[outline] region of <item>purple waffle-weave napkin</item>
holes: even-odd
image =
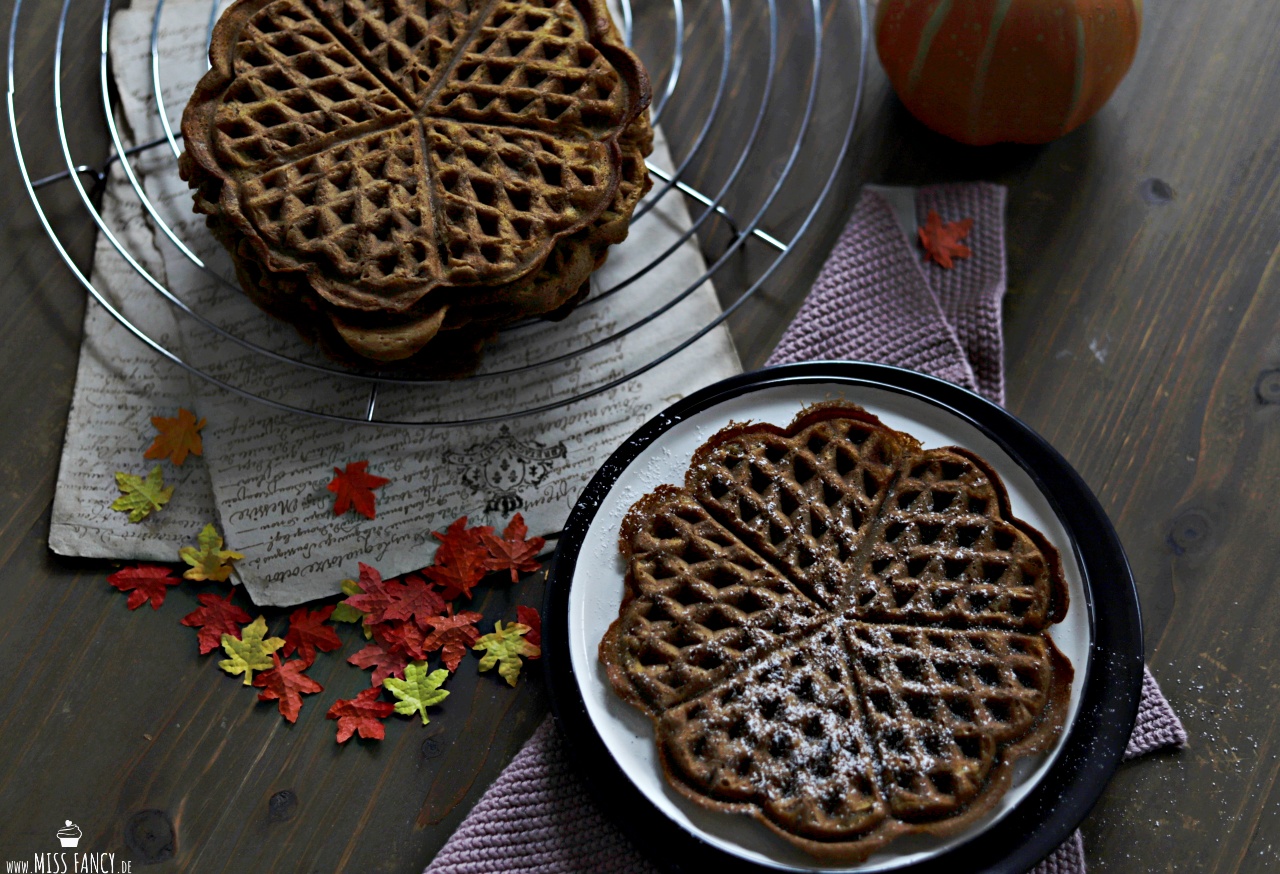
[[[903,207],[901,190],[886,195],[868,190],[863,195],[814,286],[768,362],[778,364],[817,359],[869,360],[918,370],[952,381],[1003,404],[1003,343],[1000,306],[1005,291],[1004,188],[988,184],[961,184],[922,188]],[[475,806],[427,869],[425,874],[488,874],[492,872],[637,874],[656,870],[600,812],[575,774],[550,716]],[[1160,748],[1186,745],[1186,732],[1147,670],[1135,727],[1124,756],[1129,759]],[[921,223],[932,209],[946,222],[974,218],[968,240],[973,257],[956,261],[950,270],[922,261],[920,249],[908,235],[912,223]],[[1078,830],[1031,874],[1085,874],[1083,844]],[[907,214],[900,225],[890,198]]]

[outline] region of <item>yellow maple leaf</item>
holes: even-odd
[[[232,569],[231,562],[245,558],[242,554],[229,550],[222,550],[223,539],[211,523],[206,525],[198,536],[199,548],[188,546],[180,549],[179,554],[183,561],[192,566],[182,574],[185,579],[200,581],[227,581]]]
[[[128,513],[130,522],[139,522],[153,512],[161,509],[170,499],[174,490],[173,486],[165,487],[160,466],[156,466],[145,479],[137,475],[120,472],[115,473],[116,482],[122,494],[110,505],[111,509]]]
[[[202,439],[199,432],[206,424],[204,417],[197,421],[194,414],[184,408],[179,408],[177,418],[151,417],[151,423],[159,431],[152,444],[143,455],[148,459],[159,459],[168,457],[175,466],[182,466],[189,453],[198,456],[202,456]]]
[[[472,648],[477,651],[486,651],[479,664],[479,670],[483,672],[498,664],[498,672],[511,686],[515,686],[523,663],[520,657],[538,657],[541,653],[540,647],[524,639],[524,635],[530,631],[530,626],[520,623],[508,623],[505,628],[500,620],[495,623],[495,631],[480,637]]]
[[[275,666],[271,654],[285,645],[284,639],[276,637],[264,638],[267,629],[265,617],[260,615],[257,619],[242,629],[241,638],[237,639],[229,634],[223,633],[221,640],[223,649],[230,658],[220,661],[218,666],[226,672],[233,675],[243,674],[245,686],[252,685],[253,671],[269,670]]]

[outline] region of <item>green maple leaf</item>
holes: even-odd
[[[497,664],[499,673],[511,686],[515,685],[523,664],[520,657],[535,657],[541,654],[541,648],[524,639],[524,635],[529,632],[530,627],[520,623],[510,623],[504,628],[500,619],[495,626],[495,631],[479,638],[472,648],[477,651],[486,651],[479,665],[479,670],[483,672]]]
[[[198,536],[199,549],[190,546],[181,548],[179,552],[180,557],[191,566],[183,575],[185,579],[201,581],[227,581],[232,569],[230,562],[244,558],[243,554],[228,550],[222,550],[223,539],[211,523],[206,525]]]
[[[331,620],[347,623],[363,623],[365,613],[343,602],[339,602],[330,617]],[[349,596],[363,593],[363,589],[356,580],[344,579],[341,583],[341,590],[344,595]],[[361,624],[365,639],[372,639],[372,632],[370,626]]]
[[[269,670],[275,667],[271,654],[285,645],[284,639],[276,637],[264,638],[267,628],[264,616],[260,616],[255,620],[243,628],[240,640],[224,633],[221,639],[223,648],[230,658],[219,662],[219,667],[226,672],[233,675],[243,674],[245,686],[252,685],[254,670]]]
[[[401,680],[394,677],[383,678],[383,686],[398,699],[394,711],[403,715],[420,714],[424,725],[429,723],[426,708],[438,704],[451,694],[439,688],[449,676],[449,672],[443,668],[427,673],[426,662],[412,662],[405,667],[405,679]]]
[[[157,464],[145,479],[137,475],[115,472],[115,478],[122,495],[111,504],[111,509],[129,513],[129,522],[139,522],[153,512],[161,509],[170,499],[174,490],[172,486],[164,487],[161,467]]]

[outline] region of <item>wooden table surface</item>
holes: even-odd
[[[838,233],[859,183],[914,184],[981,178],[1007,184],[1010,293],[1006,304],[1008,407],[1060,449],[1097,493],[1126,545],[1142,600],[1149,663],[1191,734],[1191,748],[1123,765],[1084,826],[1090,871],[1280,871],[1280,633],[1280,536],[1280,111],[1280,8],[1270,1],[1150,3],[1135,67],[1100,116],[1059,142],[1043,147],[962,148],[929,133],[903,111],[872,58],[857,136],[834,196],[800,249],[768,286],[766,301],[733,322],[746,366],[760,364]],[[83,846],[164,871],[419,871],[545,715],[548,703],[536,672],[514,691],[473,671],[459,671],[449,701],[428,727],[392,719],[385,742],[336,745],[322,706],[310,702],[294,727],[195,652],[192,632],[177,621],[195,606],[193,593],[175,588],[160,612],[126,610],[124,597],[105,583],[108,563],[59,559],[47,550],[51,503],[76,366],[85,295],[50,245],[20,184],[6,139],[0,206],[0,411],[0,604],[0,861],[53,851],[53,832],[68,818],[82,826]],[[79,264],[87,265],[94,237],[72,191],[49,190],[45,204]],[[58,5],[27,2],[21,39],[37,53],[24,74],[48,77]],[[48,104],[20,110],[28,155],[57,154]],[[331,695],[352,696],[367,680],[336,657],[323,657],[312,672]],[[69,74],[94,76],[96,28],[84,26]],[[72,133],[105,156],[101,124],[89,114]],[[517,594],[525,604],[541,601],[536,579]],[[507,595],[491,595],[483,609],[501,616]]]

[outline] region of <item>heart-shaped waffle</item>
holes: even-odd
[[[620,547],[629,564],[623,605],[600,645],[600,657],[617,694],[652,717],[666,777],[679,792],[707,808],[751,814],[792,843],[819,857],[858,862],[903,833],[953,834],[989,813],[1009,786],[1015,760],[1052,747],[1065,721],[1074,670],[1045,632],[1067,614],[1068,594],[1058,554],[1041,533],[1012,515],[1002,482],[986,461],[959,447],[924,450],[916,440],[851,405],[827,404],[808,409],[785,429],[765,424],[731,425],[696,450],[682,487],[662,486],[633,505],[621,526]]]
[[[600,0],[236,0],[216,26],[210,49],[211,66],[184,111],[182,174],[197,191],[195,203],[232,254],[242,283],[259,305],[368,360],[393,361],[411,357],[442,332],[446,348],[475,347],[498,326],[533,315],[552,314],[574,301],[607,246],[625,236],[626,222],[648,183],[642,160],[650,145],[648,77],[621,40]]]

